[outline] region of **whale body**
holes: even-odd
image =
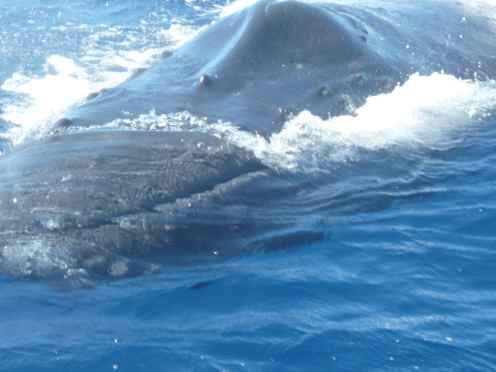
[[[20,149],[0,163],[2,178],[0,185],[0,206],[2,213],[0,220],[0,263],[4,271],[15,273],[22,270],[32,276],[43,276],[53,274],[53,261],[63,262],[67,269],[83,268],[99,273],[111,273],[116,276],[129,275],[132,268],[120,257],[124,254],[137,257],[167,247],[174,250],[174,237],[182,232],[177,216],[177,209],[190,210],[246,182],[265,168],[251,154],[223,143],[217,138],[202,133],[183,133],[123,132],[115,131],[55,136]],[[38,260],[42,250],[48,257],[48,261]],[[141,265],[139,270],[146,270],[146,265]]]
[[[400,80],[400,73],[406,66],[394,65],[378,54],[368,42],[368,29],[346,13],[350,11],[343,6],[322,7],[291,1],[261,1],[253,6],[216,23],[190,42],[143,73],[139,74],[117,88],[103,92],[68,114],[64,123],[80,126],[97,125],[121,118],[130,118],[153,111],[160,113],[185,111],[214,120],[234,122],[246,130],[267,134],[279,129],[288,115],[306,109],[324,116],[331,112],[337,113],[344,112],[352,105],[363,103],[363,99],[371,94],[390,89]]]
[[[242,129],[267,135],[278,130],[289,116],[306,109],[319,116],[350,114],[370,96],[390,91],[414,72],[427,73],[441,71],[465,78],[472,78],[475,71],[484,76],[495,71],[492,32],[481,27],[479,35],[453,35],[453,30],[458,29],[463,15],[452,3],[430,1],[413,6],[407,2],[396,5],[390,10],[379,6],[371,7],[361,3],[346,5],[331,3],[309,4],[291,0],[287,1],[263,0],[229,17],[221,19],[188,43],[147,70],[138,74],[119,87],[102,92],[67,114],[62,123],[66,126],[87,126],[104,124],[116,119],[131,118],[154,111],[158,114],[183,111],[187,111],[197,116],[234,123]],[[424,31],[425,22],[433,23],[432,27],[439,31],[435,35]],[[402,34],[397,24],[416,30],[415,34]]]
[[[415,71],[430,72],[442,69],[459,77],[494,76],[495,56],[489,30],[481,27],[476,35],[467,35],[450,44],[446,40],[450,28],[461,19],[460,10],[453,5],[430,2],[431,8],[417,7],[419,17],[403,18],[413,5],[384,2],[389,8],[356,4],[310,4],[294,1],[263,1],[218,21],[188,43],[116,88],[100,92],[66,114],[53,135],[18,147],[0,159],[0,272],[13,275],[37,277],[78,275],[122,277],[153,270],[159,260],[201,255],[207,245],[227,233],[230,225],[235,231],[250,221],[250,204],[264,199],[249,193],[262,183],[277,184],[277,176],[251,153],[210,134],[197,132],[160,132],[101,130],[93,128],[120,119],[131,119],[150,112],[167,113],[186,111],[210,119],[237,123],[241,130],[268,135],[279,130],[289,115],[306,109],[319,116],[350,114],[370,96],[390,91]],[[439,23],[439,35],[422,35],[422,22]],[[396,25],[400,20],[418,33],[404,33]],[[72,131],[86,127],[93,129],[78,133]],[[476,36],[477,48],[469,46]],[[422,41],[423,49],[415,48]]]

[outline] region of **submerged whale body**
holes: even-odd
[[[48,275],[54,269],[53,262],[61,261],[69,268],[85,267],[90,270],[106,270],[118,276],[128,274],[130,270],[124,260],[113,260],[119,254],[125,253],[139,257],[141,253],[169,245],[181,227],[173,224],[177,208],[189,208],[237,186],[243,176],[245,180],[263,168],[250,154],[222,143],[217,138],[199,133],[101,132],[79,134],[52,138],[18,150],[15,155],[0,164],[2,183],[0,190],[0,206],[2,210],[0,264],[13,273],[24,270],[34,276]],[[12,251],[32,257],[34,261],[19,259],[19,255],[8,256]],[[37,262],[35,257],[43,252],[50,260]],[[116,272],[112,265],[118,265],[120,272]]]
[[[191,41],[118,87],[98,93],[68,113],[53,136],[18,147],[0,160],[0,272],[16,276],[46,277],[62,275],[68,277],[84,275],[122,277],[154,270],[156,263],[164,261],[185,261],[208,254],[225,255],[244,249],[251,223],[260,228],[252,209],[255,204],[270,208],[267,199],[281,197],[275,190],[280,180],[248,150],[237,147],[208,133],[192,132],[154,132],[93,129],[74,134],[65,130],[106,124],[114,120],[132,118],[154,111],[161,114],[186,111],[215,120],[232,121],[243,130],[267,135],[279,130],[289,114],[307,110],[318,115],[350,113],[371,95],[390,91],[413,71],[428,72],[443,69],[458,76],[495,76],[495,55],[488,32],[480,28],[477,35],[467,35],[455,43],[447,44],[442,36],[461,18],[458,10],[450,5],[432,3],[433,10],[422,7],[416,17],[405,18],[401,7],[386,9],[361,5],[309,4],[292,1],[261,1],[253,6],[218,21]],[[438,25],[439,34],[423,32],[421,24],[431,22]],[[396,26],[400,20],[405,24],[406,32]],[[219,237],[237,239],[224,244]],[[423,48],[414,49],[422,40]]]

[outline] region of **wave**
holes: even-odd
[[[115,87],[127,80],[138,71],[150,67],[161,55],[182,45],[199,31],[190,26],[180,23],[174,23],[169,27],[161,31],[160,36],[165,46],[160,48],[152,48],[141,50],[119,50],[115,47],[109,50],[99,49],[95,41],[104,37],[111,37],[121,31],[110,28],[93,34],[90,38],[85,55],[77,60],[57,54],[48,57],[43,67],[43,73],[33,75],[21,72],[17,72],[0,85],[1,90],[17,95],[17,99],[9,102],[4,102],[0,115],[0,119],[12,124],[12,128],[6,133],[0,133],[0,137],[8,141],[15,146],[29,139],[42,137],[48,133],[55,122],[70,108],[82,102],[89,96],[103,90]]]
[[[287,121],[281,130],[267,138],[261,135],[241,130],[235,123],[225,122],[211,122],[206,118],[197,117],[187,112],[159,115],[154,112],[131,119],[118,119],[104,126],[109,129],[151,130],[168,131],[198,131],[207,132],[223,138],[236,145],[251,151],[265,164],[275,170],[307,173],[324,172],[332,168],[333,164],[358,160],[362,151],[378,151],[398,147],[402,149],[409,149],[441,146],[452,138],[458,132],[480,122],[485,122],[496,113],[496,81],[483,82],[458,79],[453,76],[439,73],[435,73],[428,76],[414,74],[402,85],[398,85],[392,92],[369,97],[364,105],[355,109],[351,115],[335,116],[323,119],[307,111],[301,112]]]
[[[358,152],[352,148],[367,148],[394,143],[404,141],[409,136],[411,141],[419,141],[415,136],[430,136],[422,132],[420,122],[428,122],[428,110],[439,114],[446,119],[437,122],[437,126],[443,126],[454,115],[457,123],[463,116],[459,112],[470,106],[478,113],[478,98],[482,109],[487,106],[493,83],[459,80],[447,74],[431,74],[427,76],[414,75],[403,85],[391,93],[369,97],[366,104],[357,109],[354,102],[347,103],[347,111],[354,112],[353,116],[333,116],[325,121],[312,112],[303,111],[286,122],[282,130],[266,138],[231,129],[233,141],[250,143],[253,151],[275,168],[290,169],[320,169],[319,165],[302,154],[313,153],[308,147],[319,141],[326,142],[317,147],[325,150],[334,159],[351,160]],[[118,28],[108,26],[91,35],[85,46],[86,52],[78,59],[55,54],[47,58],[42,74],[15,73],[0,86],[4,91],[15,95],[15,100],[3,101],[0,119],[13,125],[6,133],[0,133],[0,138],[15,146],[27,140],[39,138],[49,134],[55,122],[63,116],[65,112],[95,93],[118,86],[136,73],[154,64],[163,53],[178,48],[198,34],[204,27],[195,27],[179,21],[157,33],[165,46],[160,48],[128,49],[118,50],[118,45],[133,44],[134,34],[114,45],[102,47],[97,41],[107,38],[111,40],[124,32]],[[214,9],[214,23],[252,5],[255,0],[239,0]],[[474,14],[482,12],[491,6],[487,0],[462,4]],[[137,122],[146,121],[151,117],[144,114]],[[233,120],[227,124],[235,128],[240,124]],[[453,93],[460,89],[460,102]],[[168,122],[177,114],[166,114]],[[420,93],[424,97],[407,97]],[[490,19],[495,13],[486,11]],[[374,126],[368,125],[368,121],[374,121]],[[451,108],[459,114],[450,113]],[[382,136],[372,140],[371,136]],[[380,133],[387,130],[389,134]],[[192,7],[198,6],[191,2]]]

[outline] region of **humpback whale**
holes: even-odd
[[[153,270],[156,263],[165,257],[172,260],[201,255],[208,239],[214,240],[227,233],[226,226],[248,224],[253,194],[245,192],[271,177],[270,183],[277,183],[276,176],[250,152],[207,133],[179,131],[174,133],[112,130],[101,130],[100,126],[119,119],[131,119],[152,111],[163,114],[185,111],[214,120],[233,122],[242,130],[265,136],[279,130],[290,115],[306,109],[319,116],[350,114],[371,95],[387,92],[403,81],[414,71],[428,72],[443,69],[460,77],[493,76],[496,64],[489,32],[482,28],[477,35],[466,35],[449,44],[444,38],[452,25],[461,20],[456,5],[432,5],[431,9],[419,9],[419,17],[406,18],[401,8],[414,5],[391,5],[386,9],[370,5],[263,0],[237,13],[219,20],[189,42],[116,88],[96,93],[66,114],[51,136],[18,146],[0,160],[0,272],[13,275],[37,277],[78,275],[122,277]],[[438,35],[422,34],[422,22],[439,22]],[[408,30],[418,30],[416,34],[405,34],[396,26],[400,21],[409,24]],[[477,48],[469,48],[473,36],[478,38]],[[207,220],[212,223],[208,231],[201,230]],[[420,39],[424,48],[416,48]]]

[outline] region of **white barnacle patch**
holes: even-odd
[[[17,276],[42,276],[48,273],[53,273],[58,272],[65,275],[70,270],[74,268],[74,262],[69,253],[62,247],[53,246],[42,240],[37,239],[35,240],[17,241],[0,248],[0,256],[2,259],[2,266],[9,272]]]
[[[49,230],[52,231],[57,230],[61,228],[61,226],[60,222],[54,219],[49,218],[48,220],[42,221],[43,226]]]
[[[122,277],[126,275],[129,271],[129,269],[128,265],[125,261],[121,260],[116,262],[115,262],[110,266],[109,270],[109,274],[113,277]]]

